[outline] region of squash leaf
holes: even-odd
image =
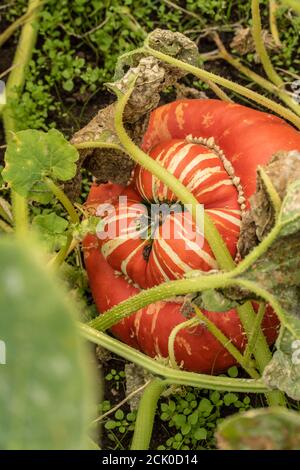
[[[49,251],[54,251],[59,249],[64,246],[67,240],[67,235],[66,230],[68,226],[68,221],[63,218],[58,216],[54,213],[50,213],[48,214],[44,213],[36,216],[33,220],[32,225],[36,230],[41,240],[46,246]]]
[[[53,129],[46,133],[36,130],[26,130],[15,133],[8,145],[5,155],[5,168],[2,173],[4,179],[14,191],[25,197],[29,196],[34,199],[41,200],[41,193],[48,193],[49,200],[49,193],[43,183],[43,178],[47,176],[55,180],[67,181],[75,176],[76,172],[76,162],[79,157],[78,151],[69,143],[59,131]],[[46,194],[46,199],[44,202],[48,202]]]
[[[264,381],[271,389],[278,389],[286,393],[290,397],[295,400],[300,400],[300,340],[295,338],[286,328],[283,328],[279,337],[276,343],[277,350],[275,352],[272,359],[264,371],[263,376]]]
[[[300,416],[297,412],[288,410],[284,408],[271,407],[267,409],[257,409],[234,415],[227,418],[220,424],[216,435],[219,449],[227,450],[300,450]]]
[[[81,449],[89,447],[87,434],[92,404],[92,384],[90,370],[90,361],[81,340],[74,316],[74,304],[67,297],[59,282],[55,280],[45,268],[45,264],[33,243],[3,237],[0,241],[0,261],[1,265],[0,278],[0,333],[1,341],[6,347],[6,362],[1,365],[0,384],[0,412],[1,416],[0,439],[0,448],[25,450],[30,449]]]

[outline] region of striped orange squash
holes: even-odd
[[[179,100],[156,109],[152,114],[142,145],[145,151],[173,174],[191,191],[213,220],[234,258],[242,213],[247,209],[249,198],[255,190],[257,166],[268,162],[276,151],[300,149],[300,133],[277,117],[238,105],[215,100]],[[85,262],[93,295],[100,312],[104,311],[144,289],[168,280],[182,278],[186,272],[195,269],[207,271],[218,267],[210,248],[202,233],[198,233],[188,211],[174,211],[159,219],[156,225],[148,227],[149,212],[145,204],[161,203],[169,205],[180,203],[170,189],[146,170],[137,165],[130,186],[126,188],[110,183],[92,187],[87,204],[94,207],[109,202],[114,211],[107,211],[102,218],[102,228],[108,233],[113,225],[113,235],[102,239],[89,235],[84,241]],[[152,356],[168,356],[168,337],[174,327],[186,320],[182,310],[183,298],[175,298],[165,302],[158,302],[140,310],[111,329],[115,335],[128,344]],[[175,354],[177,362],[188,370],[210,373],[217,373],[234,364],[234,359],[203,326],[199,325],[191,330],[182,329],[175,338]],[[245,348],[246,339],[236,311],[232,310],[223,313],[204,312],[241,351]],[[269,343],[275,341],[279,321],[269,307],[262,324]],[[136,237],[130,236],[137,228]]]

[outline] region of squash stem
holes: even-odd
[[[80,219],[78,214],[69,198],[67,196],[62,189],[53,182],[50,178],[46,177],[45,176],[44,180],[47,186],[57,198],[61,203],[68,213],[71,221],[74,225],[80,222]]]
[[[152,380],[146,388],[141,398],[138,409],[133,437],[131,445],[131,450],[145,450],[149,449],[154,424],[155,414],[159,398],[168,384],[168,381],[157,378]]]
[[[253,393],[266,393],[270,389],[265,385],[261,379],[257,380],[251,379],[244,379],[214,376],[178,370],[169,367],[164,365],[160,362],[149,357],[133,348],[106,334],[98,331],[83,323],[79,323],[79,329],[83,337],[95,344],[97,344],[114,353],[146,369],[151,373],[157,376],[164,377],[170,384],[189,386],[211,390]]]

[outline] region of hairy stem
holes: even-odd
[[[276,14],[278,7],[278,5],[277,0],[269,0],[269,17],[270,29],[274,42],[276,46],[281,47],[282,46],[279,35],[279,31],[278,31]]]
[[[217,274],[209,276],[198,276],[197,278],[183,279],[166,282],[155,287],[143,290],[141,292],[125,301],[124,301],[113,307],[102,315],[92,320],[89,325],[97,330],[104,331],[136,311],[154,302],[161,300],[166,300],[175,296],[196,292],[200,292],[209,289],[225,287],[231,286],[230,273],[225,273],[223,274]]]
[[[300,117],[296,115],[296,114],[270,99],[243,86],[224,78],[200,68],[189,64],[151,48],[148,46],[144,46],[144,51],[159,59],[193,74],[198,78],[202,80],[210,80],[247,98],[267,108],[291,122],[298,128],[300,129]]]
[[[13,66],[6,84],[7,105],[0,105],[0,113],[2,113],[6,135],[9,130],[16,131],[16,125],[13,110],[11,106],[12,101],[19,97],[25,81],[25,74],[33,52],[36,42],[38,30],[38,25],[37,20],[43,2],[40,0],[29,0],[27,12],[30,17],[22,29],[18,45],[15,54],[13,62]]]
[[[157,378],[152,380],[145,390],[140,401],[135,426],[134,433],[131,445],[131,450],[148,450],[150,443],[153,429],[156,409],[158,401],[162,393],[168,384],[168,382]]]
[[[81,323],[79,326],[80,331],[84,338],[103,347],[108,350],[146,369],[153,374],[165,378],[171,384],[190,386],[212,390],[240,392],[265,393],[269,391],[268,387],[261,380],[247,379],[242,379],[213,376],[178,370],[173,369],[164,365],[157,361],[113,338],[86,325]]]
[[[278,74],[273,67],[270,59],[262,38],[262,29],[260,11],[260,0],[251,0],[252,20],[252,34],[255,45],[256,51],[260,59],[266,74],[273,83],[280,87],[285,85],[282,79]]]
[[[219,328],[210,320],[206,317],[196,305],[192,305],[195,311],[197,316],[206,326],[209,332],[213,334],[214,336],[223,346],[235,359],[243,368],[249,375],[251,377],[255,379],[259,378],[259,375],[257,371],[251,367],[249,367],[249,361],[246,362],[243,356],[237,348],[232,344],[231,339],[227,338]]]
[[[25,237],[28,231],[29,226],[28,213],[28,206],[26,198],[20,195],[13,190],[11,194],[12,198],[12,202],[14,219],[14,225],[16,234],[21,237]]]
[[[210,80],[207,80],[207,84],[216,95],[217,97],[223,101],[230,103],[233,103],[233,101],[219,86]]]
[[[123,150],[118,144],[112,143],[103,142],[97,141],[86,141],[88,142],[76,143],[78,144],[73,144],[75,148],[79,150],[82,149],[102,148],[117,149],[115,150],[123,151]]]
[[[222,58],[231,65],[237,70],[258,85],[267,91],[277,96],[295,112],[295,114],[300,115],[300,106],[293,100],[282,86],[279,87],[265,78],[254,72],[249,68],[243,65],[240,60],[234,57],[228,52],[217,33],[212,35],[212,36],[219,50],[219,54],[214,57],[217,58]]]
[[[23,15],[16,20],[3,31],[0,35],[0,49],[6,41],[15,33],[15,31],[25,23],[30,20],[37,7],[30,9]]]
[[[44,180],[47,186],[57,198],[61,203],[68,213],[71,221],[74,225],[80,222],[79,216],[72,203],[70,200],[61,188],[54,183],[50,178],[46,177],[45,176]]]
[[[177,325],[173,328],[169,336],[168,341],[168,353],[170,364],[174,369],[178,369],[180,368],[177,363],[175,353],[175,342],[177,334],[183,329],[185,329],[199,325],[199,320],[195,317],[192,318]]]
[[[255,348],[257,342],[258,332],[261,327],[262,322],[265,314],[266,309],[266,305],[265,302],[260,302],[259,307],[253,327],[252,333],[249,339],[244,355],[244,360],[246,365],[248,365]]]
[[[53,258],[49,261],[48,265],[56,270],[60,267],[66,258],[69,252],[69,251],[73,238],[71,234],[68,234],[66,243],[65,244]]]

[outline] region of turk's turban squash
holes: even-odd
[[[255,192],[257,166],[266,164],[275,152],[300,149],[300,133],[278,117],[235,104],[230,104],[216,100],[179,100],[156,109],[151,115],[149,124],[142,143],[142,149],[171,172],[191,191],[213,220],[234,258],[236,251],[242,212],[247,209],[249,197]],[[146,170],[136,166],[132,182],[127,188],[111,183],[92,186],[87,204],[96,207],[100,204],[110,203],[114,210],[106,212],[102,223],[107,236],[103,239],[90,235],[84,240],[85,260],[90,284],[97,307],[101,313],[144,289],[165,281],[179,278],[192,269],[208,271],[218,267],[208,244],[196,230],[188,212],[170,212],[152,227],[152,241],[143,236],[133,237],[129,235],[135,222],[147,219],[147,208],[144,203],[158,203],[173,204],[178,201],[172,191]],[[182,310],[183,299],[175,298],[167,301],[160,301],[140,310],[113,327],[112,332],[124,342],[152,356],[168,356],[168,338],[173,328],[186,320]],[[188,370],[209,373],[217,373],[234,364],[234,359],[208,331],[205,326],[200,325],[191,329],[181,329],[175,339],[174,349],[177,362]],[[236,310],[230,310],[225,313],[203,311],[240,350],[244,349],[246,341]],[[276,338],[278,321],[272,310],[268,307],[263,323],[264,332],[270,344]],[[144,234],[149,229],[146,225],[140,232]],[[113,224],[115,230],[113,234],[108,233]],[[163,237],[165,229],[171,236]]]

